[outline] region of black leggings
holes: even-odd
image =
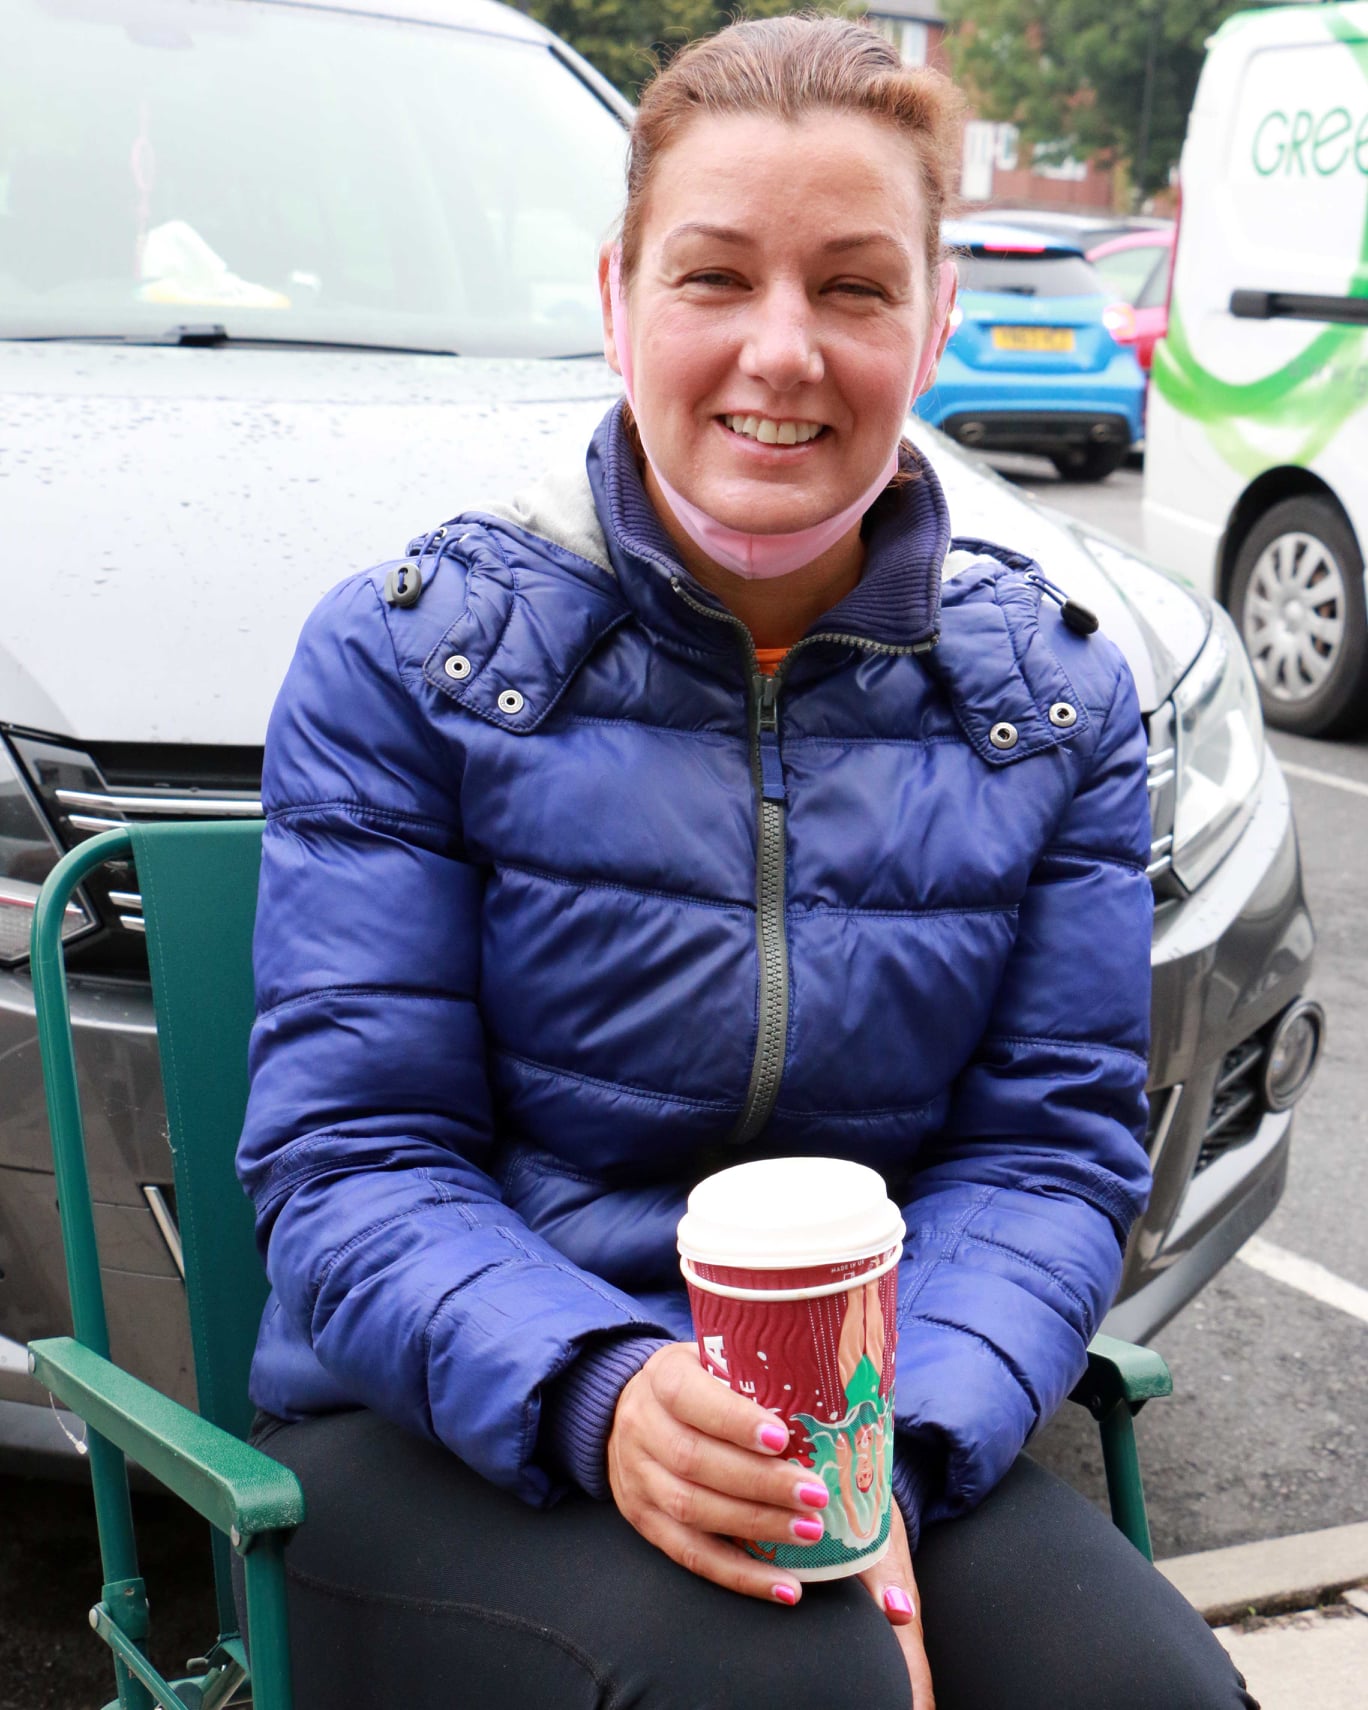
[[[687,1573],[637,1535],[611,1505],[573,1494],[547,1513],[533,1510],[488,1484],[451,1455],[363,1411],[291,1424],[261,1420],[253,1441],[297,1472],[309,1516],[286,1550],[296,1710],[750,1710],[908,1710],[911,1692],[901,1652],[883,1615],[857,1580],[809,1585],[795,1609],[742,1597]],[[1086,1500],[1024,1456],[975,1514],[927,1529],[915,1559],[937,1710],[1258,1710],[1203,1620]]]

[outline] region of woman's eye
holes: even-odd
[[[882,299],[887,295],[881,287],[864,282],[854,281],[838,281],[830,288],[838,293],[873,299]]]
[[[726,287],[736,285],[737,281],[734,276],[721,272],[703,271],[690,274],[685,282],[692,285],[702,285],[710,287]]]

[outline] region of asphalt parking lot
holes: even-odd
[[[1354,1314],[1352,1293],[1336,1305],[1238,1259],[1154,1341],[1174,1371],[1176,1394],[1144,1412],[1138,1427],[1156,1549],[1161,1557],[1368,1519],[1368,1322]],[[1368,1028],[1368,893],[1362,852],[1368,833],[1368,739],[1324,745],[1274,735],[1271,744],[1286,768],[1298,816],[1307,886],[1320,937],[1314,991],[1328,1010],[1329,1037],[1318,1078],[1300,1108],[1285,1199],[1260,1235],[1275,1251],[1314,1261],[1332,1277],[1368,1291],[1368,1129],[1360,1039]],[[0,1710],[78,1710],[106,1702],[111,1692],[104,1650],[84,1626],[84,1612],[99,1592],[100,1573],[87,1492],[79,1487],[0,1478]],[[146,1573],[153,1607],[153,1654],[169,1667],[210,1641],[213,1617],[203,1527],[165,1500],[139,1499]],[[1141,476],[1127,468],[1095,488],[1066,486],[1044,462],[1015,458],[998,466],[1041,499],[1139,546]],[[1035,1453],[1098,1500],[1104,1499],[1095,1431],[1080,1409],[1071,1408],[1036,1441]]]

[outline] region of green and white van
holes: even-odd
[[[1342,733],[1368,723],[1368,641],[1363,574],[1368,537],[1368,0],[1243,12],[1230,18],[1210,41],[1181,160],[1182,204],[1167,338],[1156,349],[1147,426],[1144,525],[1150,554],[1228,606],[1250,651],[1268,722],[1309,736]]]

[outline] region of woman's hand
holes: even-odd
[[[729,1539],[740,1538],[814,1543],[824,1534],[819,1512],[828,1503],[828,1491],[818,1478],[783,1458],[790,1437],[778,1416],[732,1391],[702,1368],[693,1343],[673,1343],[655,1353],[621,1391],[607,1447],[607,1468],[611,1492],[621,1513],[644,1537],[689,1571],[743,1594],[791,1605],[801,1597],[801,1584],[791,1576],[749,1555]]]
[[[901,1513],[895,1501],[892,1508],[892,1529],[889,1547],[882,1560],[859,1577],[893,1626],[904,1655],[912,1685],[913,1710],[934,1710],[934,1693],[924,1644],[920,1608],[905,1527]]]

